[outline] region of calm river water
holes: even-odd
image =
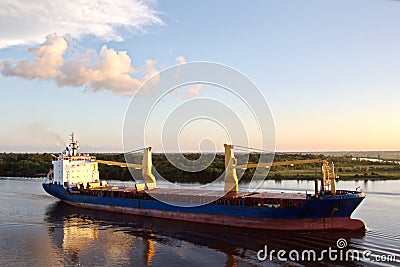
[[[342,189],[354,189],[359,186],[367,193],[367,197],[353,215],[354,218],[360,218],[365,221],[369,230],[365,233],[337,232],[295,232],[259,231],[207,225],[125,215],[81,209],[69,206],[46,194],[40,186],[44,179],[0,178],[0,266],[181,266],[325,266],[393,266],[400,265],[400,181],[340,181],[337,186]],[[265,189],[306,191],[313,191],[313,181],[267,181],[264,185]],[[268,254],[273,250],[282,250],[287,253],[279,258],[276,253],[261,262],[257,256],[263,257],[266,248]],[[312,257],[301,258],[303,251],[315,251],[317,258],[322,255],[321,260],[313,261]],[[359,260],[344,257],[349,250],[359,254]],[[330,248],[337,250],[329,256],[321,252]],[[344,239],[339,249],[337,241],[340,237]],[[299,255],[299,262],[296,257],[296,250]]]

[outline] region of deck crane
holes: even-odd
[[[142,164],[134,164],[122,162],[109,161],[101,160],[97,160],[95,161],[101,164],[105,164],[111,166],[128,167],[136,169],[141,169],[142,171],[142,175],[145,182],[145,186],[148,189],[152,189],[156,188],[156,182],[155,177],[152,173],[152,151],[151,153],[152,148],[150,147],[146,147],[148,148],[144,148],[144,153],[142,161]],[[143,188],[145,187],[140,185],[135,185]]]
[[[321,191],[325,192],[329,192],[333,195],[336,195],[336,181],[337,175],[335,171],[334,165],[333,161],[330,165],[327,160],[323,159],[316,159],[296,160],[286,161],[267,163],[249,163],[241,165],[236,165],[236,159],[233,150],[234,146],[230,145],[224,144],[225,150],[225,166],[226,170],[225,175],[225,192],[227,193],[231,192],[234,193],[238,192],[238,180],[237,176],[236,169],[261,168],[269,168],[273,166],[289,166],[297,164],[323,163],[322,164]],[[316,180],[315,193],[318,194],[318,180]]]
[[[286,166],[299,164],[322,163],[322,170],[321,187],[318,191],[318,180],[316,180],[315,193],[324,192],[329,192],[334,196],[336,193],[336,180],[337,176],[333,163],[329,164],[328,160],[320,159],[297,160],[277,162],[267,163],[249,163],[241,165],[237,165],[233,150],[234,146],[230,145],[224,144],[225,150],[225,166],[224,189],[226,193],[238,193],[238,184],[237,169],[260,168],[269,168],[273,166]],[[144,149],[144,153],[142,161],[142,164],[135,164],[120,162],[100,160],[96,160],[99,164],[103,164],[124,167],[128,167],[142,170],[142,175],[146,185],[136,185],[144,188],[151,189],[156,188],[156,181],[154,176],[152,173],[152,156],[151,147],[149,147]]]

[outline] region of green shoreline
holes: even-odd
[[[354,156],[348,151],[346,155],[338,155],[334,153],[329,154],[282,153],[276,153],[274,160],[277,161],[311,159],[319,158],[334,162],[340,180],[366,180],[370,181],[387,180],[400,180],[400,164],[392,161],[398,159],[397,154],[392,156],[376,154],[378,155],[360,155],[360,152],[354,152]],[[45,177],[51,167],[51,163],[52,157],[50,153],[0,153],[0,177]],[[213,162],[204,170],[197,172],[182,171],[172,165],[164,154],[153,154],[153,164],[159,175],[172,182],[193,183],[209,183],[213,181],[223,174],[224,166],[224,155],[217,154]],[[314,163],[312,164],[302,164],[291,166],[286,166],[272,167],[266,179],[273,180],[310,180],[319,179],[321,167],[320,163]],[[100,176],[102,179],[127,181],[132,180],[132,176],[127,168],[122,168],[115,166],[99,165]],[[242,175],[241,182],[249,182],[254,175],[266,176],[267,169],[259,170],[256,174],[254,169],[247,169],[246,171],[238,170],[238,176]],[[97,153],[92,155],[100,159],[105,160],[125,162],[124,154]],[[238,165],[246,162],[244,156],[249,156],[249,162],[258,162],[259,158],[259,154],[237,154]],[[190,161],[199,159],[199,155],[193,153],[184,155]],[[130,162],[140,163],[142,155],[138,154],[129,159]],[[373,162],[359,159],[365,157],[380,159],[380,162]],[[133,172],[135,178],[140,177],[140,170]],[[168,158],[177,158],[176,154],[170,154]],[[359,160],[353,160],[356,156]],[[386,157],[391,159],[386,161]]]

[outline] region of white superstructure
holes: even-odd
[[[88,184],[101,182],[99,178],[98,163],[96,162],[96,158],[89,155],[88,154],[78,153],[79,146],[79,142],[75,138],[74,133],[72,133],[70,143],[68,147],[54,160],[52,161],[53,167],[53,182],[56,184],[60,184],[66,187],[70,187],[78,184],[82,184],[86,188]]]

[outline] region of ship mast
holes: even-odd
[[[77,155],[77,151],[79,148],[79,143],[75,138],[74,132],[72,132],[70,136],[71,143],[70,144],[71,149],[70,154],[70,156],[75,156]]]

